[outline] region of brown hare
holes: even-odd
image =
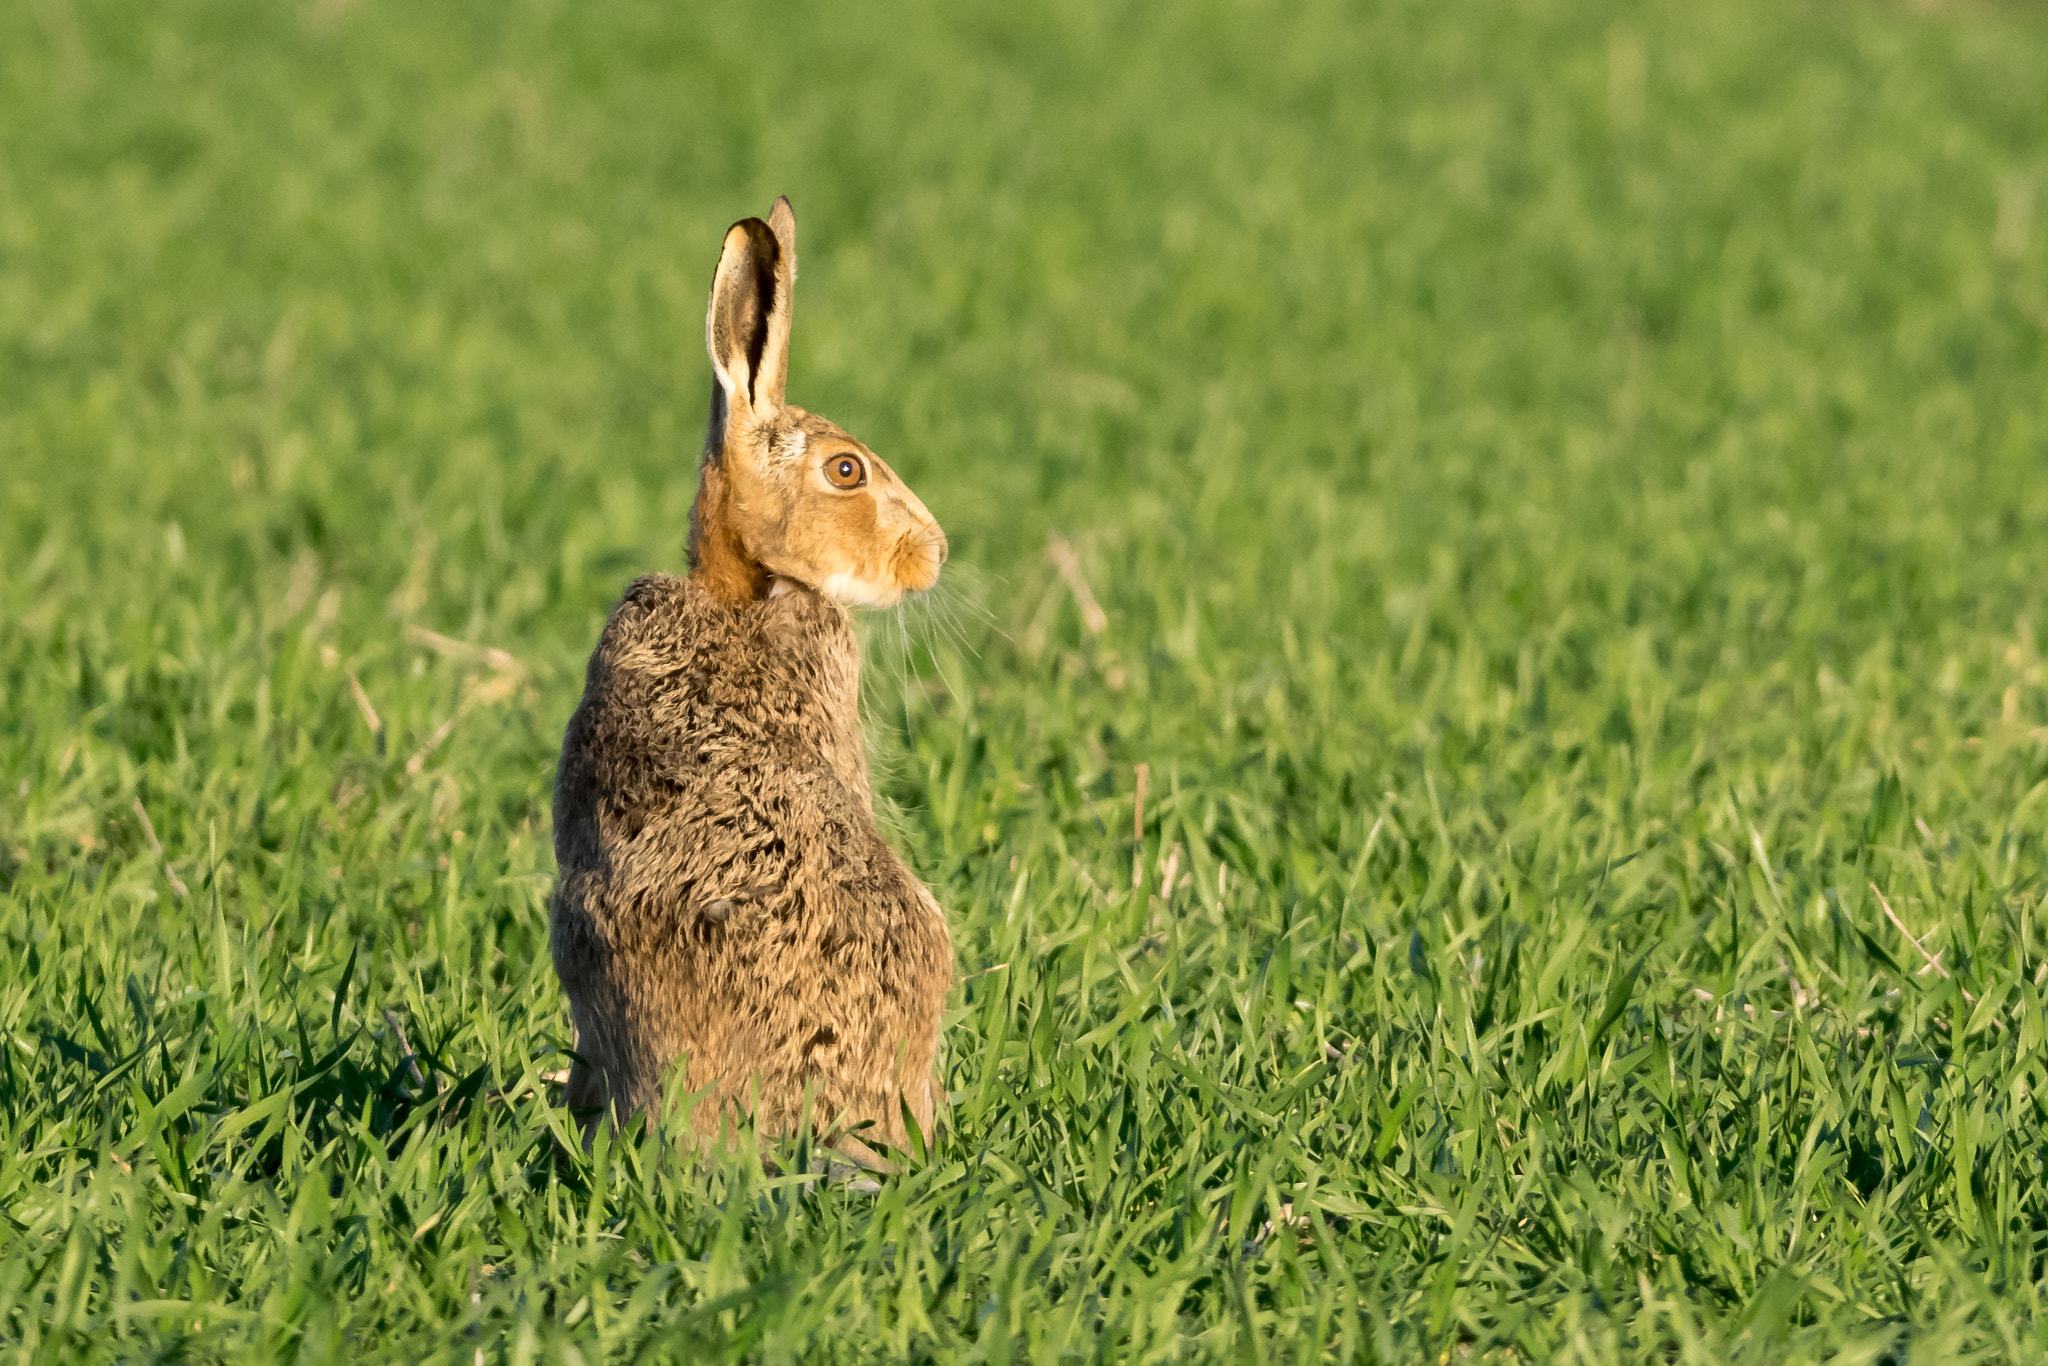
[[[707,340],[715,381],[690,535],[690,577],[650,575],[630,585],[590,659],[583,698],[567,728],[553,802],[559,879],[551,903],[553,959],[573,1010],[579,1056],[566,1087],[570,1106],[624,1118],[661,1100],[664,1078],[706,1095],[692,1115],[701,1135],[737,1111],[768,1135],[792,1131],[808,1103],[816,1128],[859,1156],[863,1138],[903,1147],[905,1109],[928,1137],[941,1099],[934,1070],[940,1018],[954,968],[947,920],[929,892],[884,842],[874,823],[857,703],[860,654],[847,606],[885,606],[935,584],[948,543],[924,505],[875,453],[831,422],[784,401],[796,263],[794,212],[783,197],[765,222],[751,217],[728,229],[708,301]]]

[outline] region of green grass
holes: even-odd
[[[0,26],[0,1349],[33,1361],[1823,1361],[2048,1360],[2048,551],[2048,10],[1753,0],[1702,5],[1233,3],[743,8],[662,4],[13,0]],[[721,229],[787,191],[799,207],[804,265],[791,392],[882,450],[953,532],[950,588],[930,610],[871,620],[870,736],[889,829],[953,915],[961,974],[946,1039],[953,1122],[924,1163],[870,1194],[767,1177],[757,1156],[688,1157],[656,1132],[557,1157],[566,1012],[546,954],[550,775],[586,653],[627,579],[680,564],[706,385],[700,318]],[[1063,537],[1107,617],[1093,633],[1046,547]]]

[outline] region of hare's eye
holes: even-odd
[[[856,455],[842,454],[830,458],[824,466],[827,479],[836,488],[849,490],[859,488],[866,482],[867,474],[864,463]]]

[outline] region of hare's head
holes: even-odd
[[[691,561],[694,575],[713,592],[736,601],[764,598],[793,581],[846,605],[885,606],[933,586],[948,552],[945,534],[921,502],[875,453],[832,422],[784,401],[796,266],[794,215],[787,198],[778,198],[767,221],[749,217],[728,229],[713,284],[707,314],[707,344],[715,376],[697,500],[692,512]]]

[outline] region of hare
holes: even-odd
[[[750,217],[727,230],[709,301],[706,338],[715,380],[690,534],[688,579],[654,573],[629,586],[589,661],[583,697],[566,730],[553,801],[558,880],[551,904],[552,957],[572,1008],[579,1056],[566,1085],[569,1105],[623,1119],[661,1100],[665,1076],[705,1096],[692,1115],[701,1136],[737,1110],[767,1135],[791,1131],[808,1107],[817,1129],[857,1156],[867,1139],[904,1147],[906,1111],[928,1137],[942,1097],[934,1073],[940,1018],[954,966],[945,913],[876,830],[857,705],[860,653],[847,608],[885,605],[934,585],[949,548],[940,525],[884,461],[835,424],[784,401],[796,261],[794,211],[781,197],[766,222]]]

